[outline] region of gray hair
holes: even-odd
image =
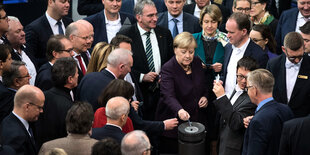
[[[74,23],[69,24],[66,29],[65,31],[65,35],[68,39],[69,37],[69,36],[73,34],[73,35],[77,35],[78,31],[78,27],[76,23],[77,22],[72,22]]]
[[[149,140],[148,140],[146,135],[145,132],[144,132],[140,130],[135,130],[125,135],[121,143],[121,149],[122,155],[136,155],[140,154],[140,155],[145,151],[147,150],[150,145]]]
[[[115,97],[114,97],[109,100],[108,101],[105,109],[106,111],[106,116],[110,119],[114,120],[118,120],[122,115],[124,115],[128,114],[129,110],[129,104],[128,100],[123,97],[119,96]]]
[[[11,21],[20,22],[20,21],[17,17],[13,16],[8,16],[8,19]]]
[[[18,69],[22,66],[25,66],[26,65],[25,62],[19,61],[13,61],[11,64],[10,68],[9,70],[5,70],[3,73],[2,78],[3,78],[3,82],[4,86],[9,87],[13,86],[14,84],[14,79],[15,79],[21,76],[20,74],[20,70]]]
[[[108,63],[107,65],[112,67],[116,67],[120,64],[127,64],[129,61],[128,57],[131,56],[132,56],[132,52],[128,50],[122,48],[118,48],[114,50],[109,54],[109,55],[107,59],[107,63]]]
[[[274,82],[274,78],[272,74],[272,73],[265,69],[257,69],[255,70],[250,72],[248,75],[247,79],[249,83],[248,84],[253,86],[257,88],[260,92],[264,94],[268,94],[273,92]]]
[[[153,1],[151,0],[138,0],[138,1],[135,6],[134,9],[134,14],[137,15],[142,15],[143,13],[143,9],[145,6],[146,5],[150,5],[155,7],[155,5]]]

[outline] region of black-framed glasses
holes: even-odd
[[[258,4],[261,4],[261,2],[251,2],[251,5],[254,6]]]
[[[248,79],[246,78],[248,77],[241,74],[238,74],[236,75],[238,80]]]
[[[0,17],[0,21],[1,19],[8,20],[8,16],[6,14],[4,17]]]
[[[288,59],[292,62],[293,62],[294,64],[296,59],[300,61],[297,62],[300,62],[303,57],[304,54],[296,56],[289,56],[288,51],[287,53],[287,49],[285,49],[286,54]]]
[[[247,93],[249,89],[250,88],[255,86],[246,86],[244,89]]]
[[[95,35],[91,35],[83,37],[77,35],[73,35],[84,40],[89,40],[93,38],[94,36]]]
[[[37,107],[39,110],[43,110],[43,106],[40,106],[36,104],[29,102],[29,104],[30,104]]]
[[[245,8],[237,7],[239,8],[235,8],[240,12],[244,11],[247,12],[251,10],[251,8]]]
[[[263,40],[265,39],[259,39],[253,38],[252,41],[256,43]]]
[[[59,50],[59,52],[64,52],[71,53],[73,50],[73,48],[69,48],[71,49],[63,50]]]
[[[153,150],[153,146],[151,144],[151,146],[144,151],[144,152],[147,151],[152,151]]]
[[[30,77],[29,72],[28,74],[24,76],[18,77],[16,78],[26,78]]]

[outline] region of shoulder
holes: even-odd
[[[47,21],[47,19],[45,15],[45,14],[40,17],[36,19],[26,26],[26,28],[29,27],[37,27],[41,26],[44,21]]]
[[[195,21],[195,23],[192,24],[197,24],[196,22],[198,22],[198,25],[199,24],[198,20],[199,22],[199,18],[198,18],[195,16],[189,13],[185,12],[183,12],[183,18],[187,18],[187,19]]]
[[[155,33],[163,35],[167,36],[165,35],[170,35],[171,37],[171,31],[170,33],[169,29],[164,28],[160,26],[156,26],[155,30],[154,28],[155,32]]]
[[[137,30],[138,31],[136,28],[138,26],[136,24],[132,24],[132,25],[123,29],[118,32],[120,34],[122,34],[128,36],[132,36],[138,34]]]
[[[293,8],[292,8],[288,10],[285,10],[281,15],[281,16],[286,17],[292,16],[292,14],[298,14],[298,10],[299,11],[297,7]]]
[[[167,15],[167,10],[166,12],[162,12],[158,14],[158,19],[159,21],[163,19],[165,15],[166,17]]]

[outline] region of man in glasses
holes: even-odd
[[[47,48],[46,55],[48,62],[41,66],[39,70],[35,81],[35,85],[41,89],[43,91],[47,90],[53,87],[53,82],[51,73],[51,69],[56,60],[63,57],[71,57],[74,55],[73,50],[72,42],[63,35],[55,35],[50,38],[47,44]]]
[[[16,93],[14,100],[14,108],[12,112],[2,121],[1,126],[1,138],[3,145],[8,145],[13,148],[16,152],[16,154],[25,154],[32,155],[37,154],[37,148],[35,147],[35,143],[33,135],[32,127],[30,122],[34,122],[38,120],[39,115],[43,112],[43,108],[45,99],[43,92],[38,88],[34,86],[29,85],[25,85],[19,89]]]
[[[223,86],[222,86],[221,82],[215,82],[214,84],[213,91],[218,98],[213,102],[215,106],[221,115],[220,124],[220,136],[219,151],[219,155],[226,155],[241,154],[242,150],[241,150],[243,142],[244,131],[243,118],[248,116],[253,115],[256,107],[253,103],[251,103],[250,99],[245,90],[247,83],[247,76],[249,72],[254,70],[258,68],[258,65],[255,60],[249,57],[243,57],[238,61],[237,66],[237,83],[233,92],[232,96],[229,98],[225,95],[225,91]]]
[[[8,30],[9,28],[8,17],[4,9],[3,5],[0,5],[0,44],[3,44],[5,39],[4,35]]]
[[[233,3],[232,11],[233,13],[238,12],[244,13],[245,14],[249,16],[250,16],[251,4],[251,0],[234,0]]]
[[[302,37],[299,33],[295,32],[289,32],[285,37],[284,42],[284,46],[282,46],[282,51],[285,53],[280,56],[270,60],[267,65],[267,69],[273,74],[275,79],[275,83],[273,93],[274,99],[281,103],[288,104],[294,113],[295,117],[302,117],[308,115],[310,112],[310,105],[308,101],[310,92],[310,80],[309,82],[310,74],[310,61],[308,56],[304,55],[305,48],[304,47],[304,41]]]

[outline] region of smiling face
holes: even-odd
[[[122,3],[122,0],[102,0],[102,4],[103,3],[105,8],[103,9],[105,9],[105,13],[114,14],[116,14],[120,11]]]
[[[23,27],[20,22],[14,20],[10,20],[9,23],[9,30],[6,35],[7,37],[7,38],[12,45],[15,46],[15,45],[20,46],[26,43],[25,37],[25,33],[23,29]]]
[[[185,3],[185,1],[183,0],[165,0],[165,4],[167,7],[168,11],[173,17],[177,17],[182,13],[183,7]]]
[[[156,27],[157,19],[158,19],[157,15],[157,11],[155,6],[149,5],[146,4],[143,9],[142,12],[142,14],[137,14],[136,16],[139,26],[145,30],[146,31],[150,31],[150,30],[155,28]]]
[[[303,16],[307,18],[310,17],[310,0],[297,0],[297,6],[300,12]]]

